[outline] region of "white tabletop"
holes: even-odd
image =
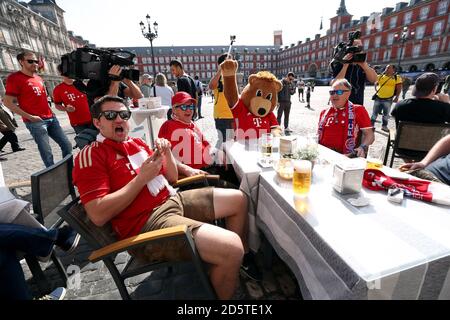
[[[386,192],[376,192],[363,189],[361,195],[370,199],[370,205],[362,208],[353,207],[347,200],[358,196],[353,195],[343,196],[334,191],[332,187],[332,177],[333,163],[342,157],[329,150],[321,147],[321,156],[329,157],[330,165],[316,165],[313,172],[313,182],[310,193],[305,200],[295,201],[291,183],[279,179],[274,171],[261,173],[261,183],[265,194],[260,196],[260,202],[266,202],[267,195],[276,195],[277,203],[288,211],[294,212],[298,225],[305,223],[314,230],[313,236],[326,244],[364,281],[369,282],[389,276],[424,265],[450,255],[450,207],[439,206],[407,198],[401,206],[388,202]],[[278,212],[272,216],[261,212],[262,218],[270,228],[281,222],[282,213]],[[385,167],[384,172],[390,176],[397,172]],[[440,186],[444,191],[450,193],[450,187]],[[286,244],[301,248],[301,244]],[[291,217],[286,214],[286,221],[292,221]],[[268,208],[265,213],[274,211]],[[443,272],[447,275],[448,267]]]

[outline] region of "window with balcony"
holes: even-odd
[[[433,27],[433,36],[437,36],[441,35],[443,29],[444,23],[444,21],[442,20],[437,22],[436,22]]]
[[[375,48],[379,48],[381,45],[381,36],[377,36],[375,39]]]
[[[413,50],[412,57],[415,58],[416,58],[420,56],[421,48],[422,47],[421,44],[417,44],[419,45],[415,45],[413,48]]]
[[[448,9],[449,3],[449,1],[448,0],[444,0],[439,2],[437,12],[438,15],[442,15],[446,14]]]
[[[390,21],[389,26],[391,29],[396,27],[397,25],[398,17],[396,16],[392,17],[391,17]]]
[[[422,21],[427,19],[429,14],[430,8],[429,6],[424,6],[426,7],[422,7],[420,11],[419,20],[421,20]]]
[[[423,26],[418,26],[416,29],[416,31],[415,36],[417,40],[420,40],[424,38],[426,27],[426,25],[421,25]]]
[[[379,54],[379,53],[380,52],[376,51],[374,53],[373,51],[372,57],[372,61],[374,62],[378,62]]]
[[[11,35],[8,29],[4,28],[2,28],[3,38],[4,36],[5,41],[8,45],[12,45],[13,43],[11,36]]]
[[[405,25],[409,25],[411,23],[412,17],[412,13],[414,12],[410,11],[406,13],[405,12],[403,24]]]
[[[394,40],[394,33],[392,33],[388,35],[387,41],[387,45],[392,45]]]
[[[384,61],[389,61],[391,58],[391,50],[389,49],[390,50],[386,50],[384,53]]]
[[[437,42],[432,42],[429,47],[429,51],[428,52],[430,56],[436,55],[438,50],[439,44],[439,42],[435,41]]]

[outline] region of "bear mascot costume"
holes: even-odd
[[[282,131],[273,112],[278,102],[278,94],[283,88],[282,84],[272,73],[265,71],[254,74],[249,77],[248,84],[244,89],[240,97],[238,94],[237,77],[238,63],[234,60],[226,60],[221,65],[224,88],[224,95],[232,111],[235,121],[235,136],[237,140],[252,139],[258,139],[265,133],[271,133],[278,137]]]

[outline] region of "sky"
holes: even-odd
[[[159,37],[153,42],[153,46],[176,46],[225,45],[230,43],[230,35],[237,35],[236,45],[273,45],[273,31],[282,29],[284,45],[295,43],[308,37],[313,38],[319,31],[321,16],[325,24],[322,33],[329,29],[329,19],[335,15],[341,0],[281,0],[277,1],[259,0],[229,0],[225,1],[203,0],[101,0],[56,0],[57,4],[66,11],[65,16],[67,28],[100,47],[116,47],[149,46],[149,41],[143,37],[139,24],[140,20],[146,22],[145,16],[150,13],[152,25],[155,20],[159,25]],[[399,0],[379,0],[375,1],[359,0],[346,0],[347,11],[357,19],[364,15],[368,16],[373,12],[379,12],[385,7],[394,7]],[[218,3],[223,3],[223,8],[218,8]]]

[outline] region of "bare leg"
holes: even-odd
[[[211,265],[210,272],[210,279],[212,284],[219,299],[224,300],[231,299],[237,287],[240,265],[241,265],[244,252],[241,240],[237,234],[233,232],[212,225],[206,224],[194,231],[194,237],[196,246],[203,261]]]
[[[217,219],[225,218],[227,229],[237,234],[241,238],[246,254],[249,250],[248,245],[248,230],[249,226],[248,217],[248,200],[244,193],[238,190],[230,189],[214,189],[214,205],[215,215]]]

